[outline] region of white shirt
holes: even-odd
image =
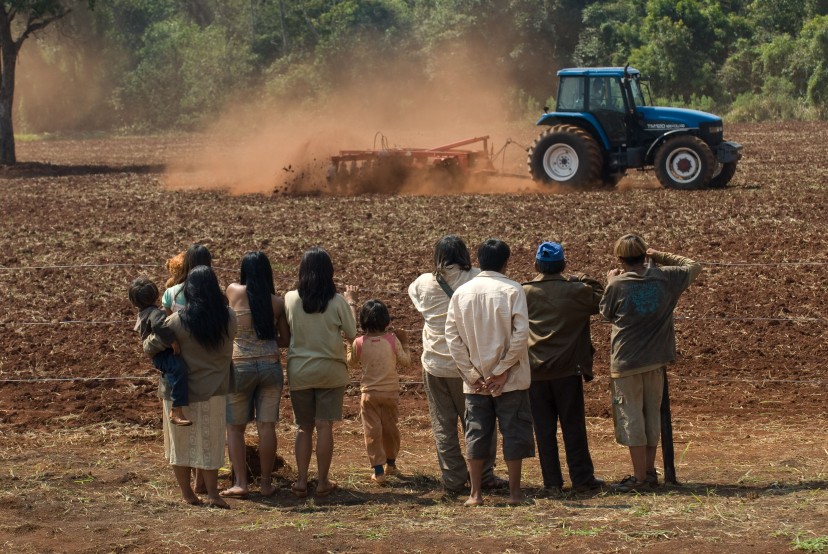
[[[449,297],[440,286],[432,273],[426,273],[421,275],[409,286],[408,293],[416,309],[422,314],[424,321],[422,335],[423,353],[421,359],[424,370],[431,375],[443,378],[460,378],[457,367],[449,351],[445,338],[446,316],[449,304]],[[454,265],[450,265],[445,268],[443,277],[451,288],[455,290],[478,274],[480,270],[476,268],[465,271]]]
[[[483,271],[476,277],[456,290],[450,302],[445,327],[445,337],[452,357],[464,380],[464,393],[473,393],[472,385],[481,377],[487,378],[510,371],[503,392],[528,389],[531,381],[531,373],[528,355],[529,322],[526,296],[521,285],[494,271]]]

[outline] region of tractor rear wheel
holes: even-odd
[[[690,135],[681,135],[666,141],[657,151],[654,160],[656,176],[663,187],[672,189],[691,190],[702,188],[710,182],[715,168],[715,159],[711,150],[707,144],[697,137]]]
[[[736,172],[737,166],[737,162],[733,161],[722,165],[721,169],[718,174],[713,177],[709,182],[707,186],[710,188],[724,188],[732,179]]]
[[[551,127],[539,136],[530,149],[527,161],[530,173],[535,181],[545,184],[557,183],[574,187],[586,187],[600,183],[603,158],[598,145],[591,135],[579,127],[571,125],[557,125]]]

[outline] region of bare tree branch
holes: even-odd
[[[30,19],[27,23],[25,30],[21,34],[15,42],[15,47],[19,50],[26,38],[28,38],[31,34],[40,30],[46,27],[52,23],[68,15],[73,10],[69,9],[65,9],[54,15],[38,21]]]

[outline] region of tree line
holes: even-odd
[[[141,132],[196,127],[208,121],[234,96],[254,94],[256,100],[280,100],[323,106],[343,88],[357,83],[369,73],[400,83],[420,83],[435,79],[434,60],[450,52],[457,57],[456,71],[482,66],[508,78],[510,86],[501,92],[512,108],[511,118],[524,117],[554,99],[557,69],[575,66],[629,65],[643,71],[659,103],[698,108],[721,114],[730,120],[823,119],[828,103],[828,0],[151,0],[114,0],[96,3],[40,0],[31,2],[4,2],[6,13],[14,5],[61,5],[67,13],[28,44],[17,76],[20,83],[15,109],[16,132],[46,132],[61,124],[73,129]],[[54,82],[65,94],[47,95],[37,81],[43,69],[51,70]]]

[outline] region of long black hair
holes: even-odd
[[[466,245],[462,238],[455,235],[447,235],[437,241],[434,248],[434,255],[435,275],[442,275],[446,267],[450,265],[457,265],[462,271],[469,271],[472,267],[470,254]]]
[[[211,268],[203,265],[194,268],[189,272],[183,288],[187,305],[180,313],[180,318],[184,327],[189,331],[200,345],[208,349],[218,349],[229,336],[228,329],[230,317],[225,298],[220,288],[217,277]]]
[[[303,308],[306,313],[324,313],[329,302],[336,294],[336,286],[333,279],[334,271],[333,265],[330,257],[326,251],[320,247],[313,247],[305,252],[299,266],[299,278],[297,288],[298,293],[302,301]]]
[[[179,283],[185,282],[187,277],[192,269],[198,266],[204,266],[211,267],[212,257],[206,246],[199,244],[192,244],[185,253],[184,260],[183,275],[179,281]]]
[[[245,254],[241,263],[240,276],[240,284],[245,286],[254,328],[257,336],[261,340],[272,340],[276,338],[272,300],[272,295],[276,295],[271,265],[266,255],[260,251],[253,251]]]

